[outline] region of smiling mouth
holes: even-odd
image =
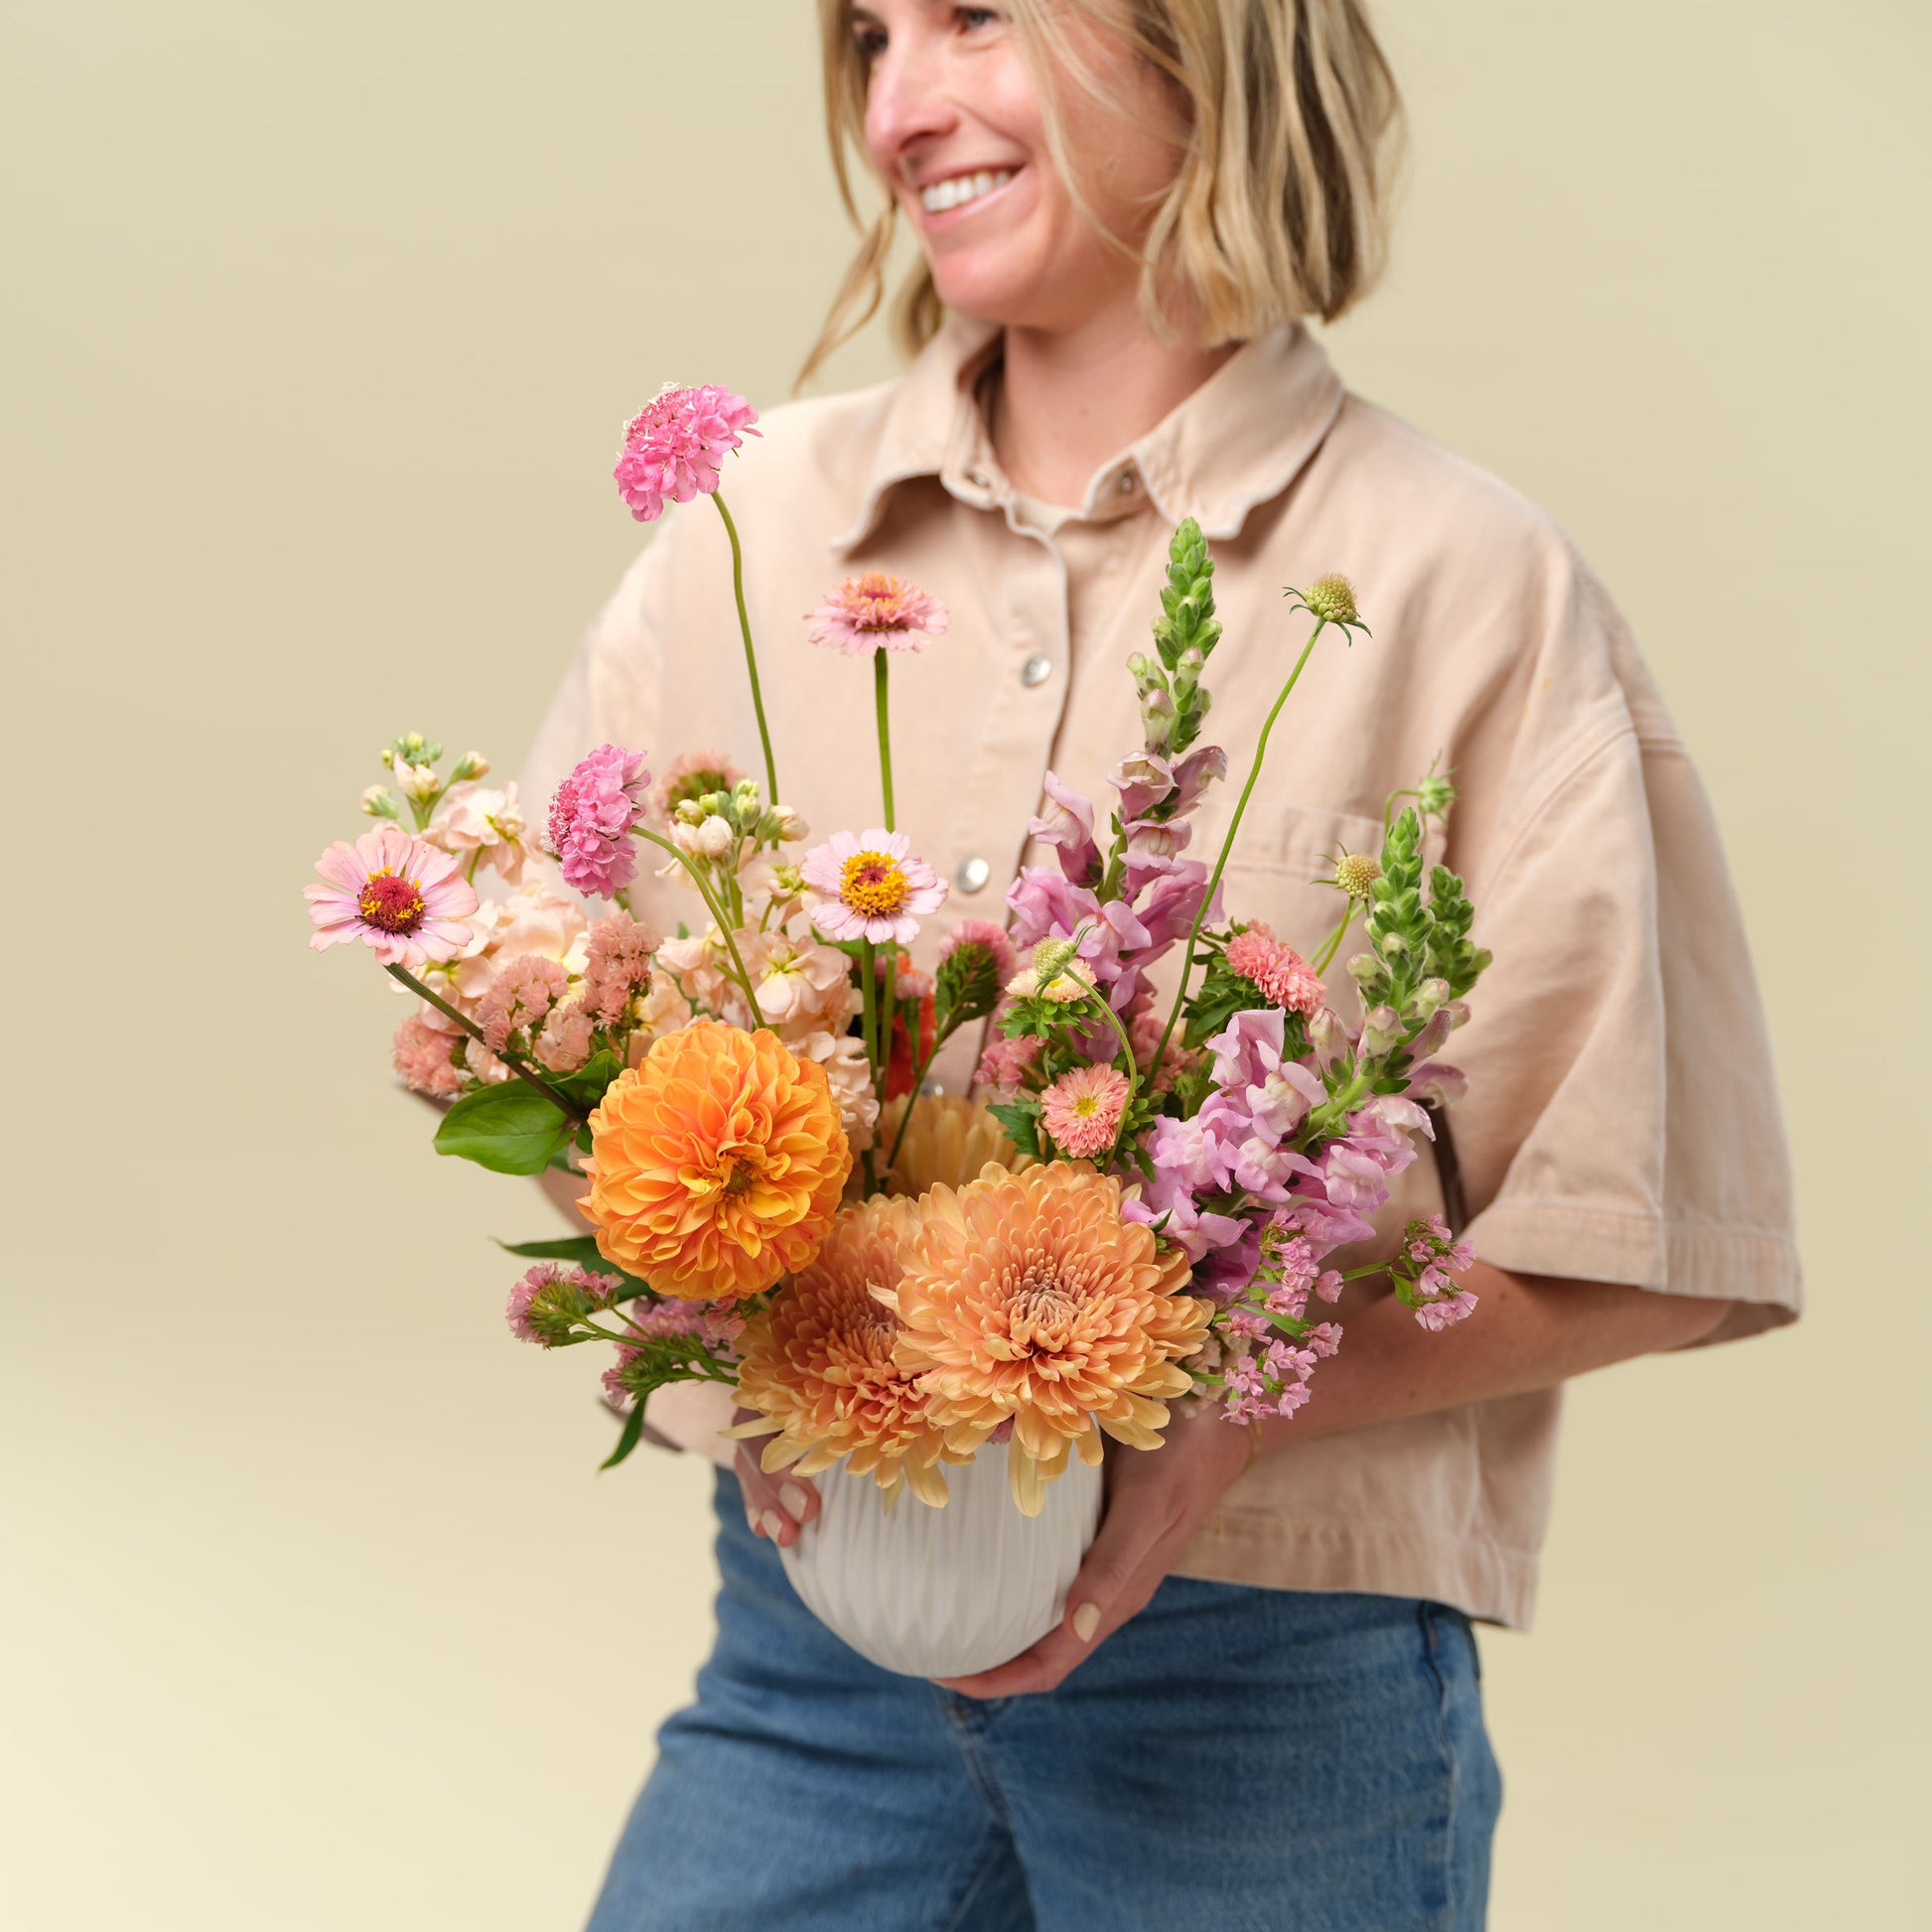
[[[919,191],[921,206],[929,214],[948,211],[977,202],[1012,180],[1015,172],[1012,168],[959,175],[928,185]]]

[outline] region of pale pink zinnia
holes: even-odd
[[[848,655],[869,655],[879,650],[909,651],[945,632],[950,618],[943,604],[907,580],[875,571],[844,581],[809,615],[811,641],[836,648]]]
[[[621,494],[635,519],[648,522],[661,515],[666,498],[682,503],[718,489],[723,457],[741,447],[743,434],[756,434],[757,412],[740,396],[717,385],[667,386],[625,428],[623,445],[613,473]]]
[[[1040,1098],[1042,1122],[1055,1145],[1072,1158],[1083,1159],[1099,1155],[1112,1148],[1131,1089],[1125,1076],[1113,1066],[1093,1064],[1071,1070],[1045,1089]]]
[[[814,925],[833,942],[857,940],[905,945],[916,939],[918,918],[939,909],[949,890],[927,863],[911,854],[907,836],[874,827],[859,835],[843,830],[807,853],[800,871],[806,887],[806,906]]]
[[[315,869],[328,884],[304,888],[315,928],[310,944],[318,950],[359,938],[375,952],[381,963],[416,970],[431,960],[453,959],[471,942],[472,931],[464,921],[478,909],[478,897],[453,857],[386,822],[359,837],[352,845],[338,840],[319,858]]]
[[[567,883],[580,891],[608,897],[633,877],[636,858],[628,834],[642,811],[642,799],[650,778],[641,755],[608,744],[587,756],[557,787],[549,813],[549,837]]]
[[[1225,956],[1229,970],[1253,982],[1273,1006],[1310,1016],[1327,1004],[1322,982],[1306,960],[1292,948],[1276,939],[1267,924],[1257,922],[1229,941]]]

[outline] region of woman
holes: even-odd
[[[823,827],[870,822],[870,765],[843,753],[865,715],[861,668],[786,644],[829,583],[864,568],[909,575],[950,605],[952,629],[894,680],[900,819],[955,890],[922,938],[998,907],[1046,768],[1088,793],[1139,736],[1128,654],[1143,644],[1173,524],[1196,516],[1218,560],[1214,732],[1242,771],[1295,635],[1279,591],[1329,570],[1354,578],[1374,639],[1316,653],[1243,827],[1228,902],[1306,942],[1327,922],[1318,870],[1377,837],[1384,798],[1441,759],[1460,790],[1442,855],[1467,878],[1493,965],[1458,1052],[1471,1084],[1453,1119],[1477,1252],[1478,1318],[1431,1337],[1386,1294],[1345,1306],[1347,1343],[1305,1412],[1250,1435],[1210,1419],[1175,1425],[1162,1450],[1111,1457],[1107,1513],[1059,1627],[1011,1664],[947,1687],[892,1677],[862,1662],[800,1609],[770,1548],[812,1532],[811,1484],[765,1477],[747,1454],[721,1478],[719,1641],[692,1708],[672,1719],[593,1918],[594,1932],[689,1928],[1479,1927],[1500,1785],[1484,1731],[1471,1619],[1528,1622],[1563,1380],[1631,1355],[1757,1332],[1798,1309],[1786,1161],[1746,951],[1711,817],[1681,743],[1613,607],[1558,532],[1523,500],[1343,389],[1300,319],[1340,315],[1373,280],[1396,93],[1355,0],[1029,0],[983,9],[926,0],[821,0],[835,149],[856,138],[888,198],[833,322],[875,300],[896,217],[910,221],[923,263],[899,319],[918,359],[898,383],[777,411],[732,478],[780,768],[811,771],[808,808]],[[714,518],[673,517],[596,628],[545,730],[531,779],[541,788],[603,739],[655,748],[755,743]],[[1405,1173],[1387,1227],[1442,1205],[1437,1167]]]

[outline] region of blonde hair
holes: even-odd
[[[1092,24],[1168,76],[1182,105],[1176,174],[1154,207],[1141,257],[1141,305],[1158,337],[1173,338],[1172,307],[1180,304],[1205,346],[1250,340],[1293,318],[1340,316],[1373,285],[1385,258],[1388,204],[1403,125],[1398,90],[1360,0],[1005,0],[1037,74],[1067,76],[1097,95],[1097,84],[1065,35],[1069,19]],[[851,0],[819,0],[827,128],[842,202],[864,237],[799,377],[801,385],[879,311],[898,214],[889,187],[885,209],[868,226],[855,202],[849,153],[864,152],[867,66],[851,34]],[[905,353],[916,353],[940,327],[944,311],[922,260],[894,302],[893,335]],[[1068,165],[1052,86],[1042,86],[1049,151],[1081,207],[1086,206]]]

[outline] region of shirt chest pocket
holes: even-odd
[[[1257,796],[1245,814],[1223,879],[1222,899],[1227,917],[1245,923],[1266,922],[1278,938],[1311,957],[1341,916],[1346,900],[1333,886],[1315,883],[1332,878],[1335,859],[1343,852],[1379,854],[1383,837],[1382,820],[1357,813],[1265,800]],[[1201,810],[1190,852],[1212,867],[1234,805],[1232,797]],[[1336,965],[1328,976],[1331,998],[1348,984]],[[1359,947],[1351,943],[1344,947],[1343,956]]]

